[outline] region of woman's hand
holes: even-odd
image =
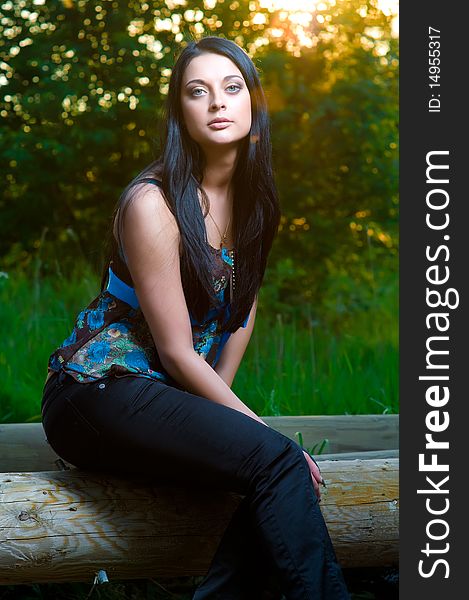
[[[319,468],[315,460],[304,450],[303,451],[311,474],[313,485],[315,491],[319,501],[320,501],[321,497],[320,489],[318,484],[325,486],[325,483],[323,479]]]

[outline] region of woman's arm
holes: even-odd
[[[170,375],[188,391],[237,410],[266,425],[263,421],[240,400],[215,370],[194,350],[191,325],[182,285],[180,269],[179,248],[180,233],[174,217],[166,204],[160,189],[148,184],[141,184],[135,194],[135,198],[126,211],[123,232],[123,242],[128,265],[140,306],[151,331],[155,345],[164,368]]]
[[[242,359],[251,337],[254,326],[257,307],[257,295],[250,312],[246,328],[241,327],[230,336],[223,349],[216,365],[215,370],[227,385],[231,386]]]

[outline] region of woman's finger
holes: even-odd
[[[319,483],[324,484],[324,483],[319,467],[312,457],[305,451],[303,451],[309,466],[311,472]]]
[[[312,478],[313,486],[314,490],[319,501],[321,500],[321,494],[318,482],[317,481],[313,475],[310,477]]]
[[[307,452],[303,451],[310,471],[314,489],[319,500],[321,496],[319,485],[319,483],[324,483],[318,467]]]

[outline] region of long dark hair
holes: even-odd
[[[180,96],[183,74],[192,59],[206,53],[214,53],[228,58],[239,68],[246,82],[251,97],[252,124],[250,133],[241,143],[232,183],[234,194],[232,216],[236,279],[230,317],[225,326],[226,331],[236,332],[246,318],[264,277],[268,256],[279,225],[280,211],[272,167],[270,124],[265,97],[256,68],[246,52],[230,40],[211,36],[188,44],[179,55],[171,75],[165,111],[161,156],[136,176],[121,194],[114,214],[117,242],[113,239],[114,249],[121,246],[122,225],[126,209],[134,196],[135,186],[147,177],[154,177],[161,181],[166,202],[177,222],[181,237],[181,277],[188,310],[200,321],[216,300],[212,279],[213,253],[208,244],[204,219],[198,193],[202,194],[204,210],[209,211],[209,201],[201,186],[205,163],[205,159],[200,147],[189,135],[184,125]]]

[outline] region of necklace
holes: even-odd
[[[217,224],[212,216],[210,212],[209,211],[209,215],[215,225],[216,228],[220,236],[220,251],[226,242],[226,240],[227,234],[231,219],[231,215],[230,215],[224,234],[221,234],[221,232]]]
[[[233,296],[235,288],[235,264],[234,249],[232,249],[230,253],[231,260],[232,264],[231,266],[230,281],[230,304],[234,303],[233,302]]]
[[[230,304],[234,303],[233,302],[233,296],[235,288],[235,265],[234,248],[229,253],[231,260],[230,286]],[[220,244],[220,250],[224,249],[223,248],[223,244],[225,244],[227,235],[228,228],[231,220],[231,214],[223,236],[217,224],[213,218],[210,212],[208,213],[211,218],[217,229],[221,239]]]

